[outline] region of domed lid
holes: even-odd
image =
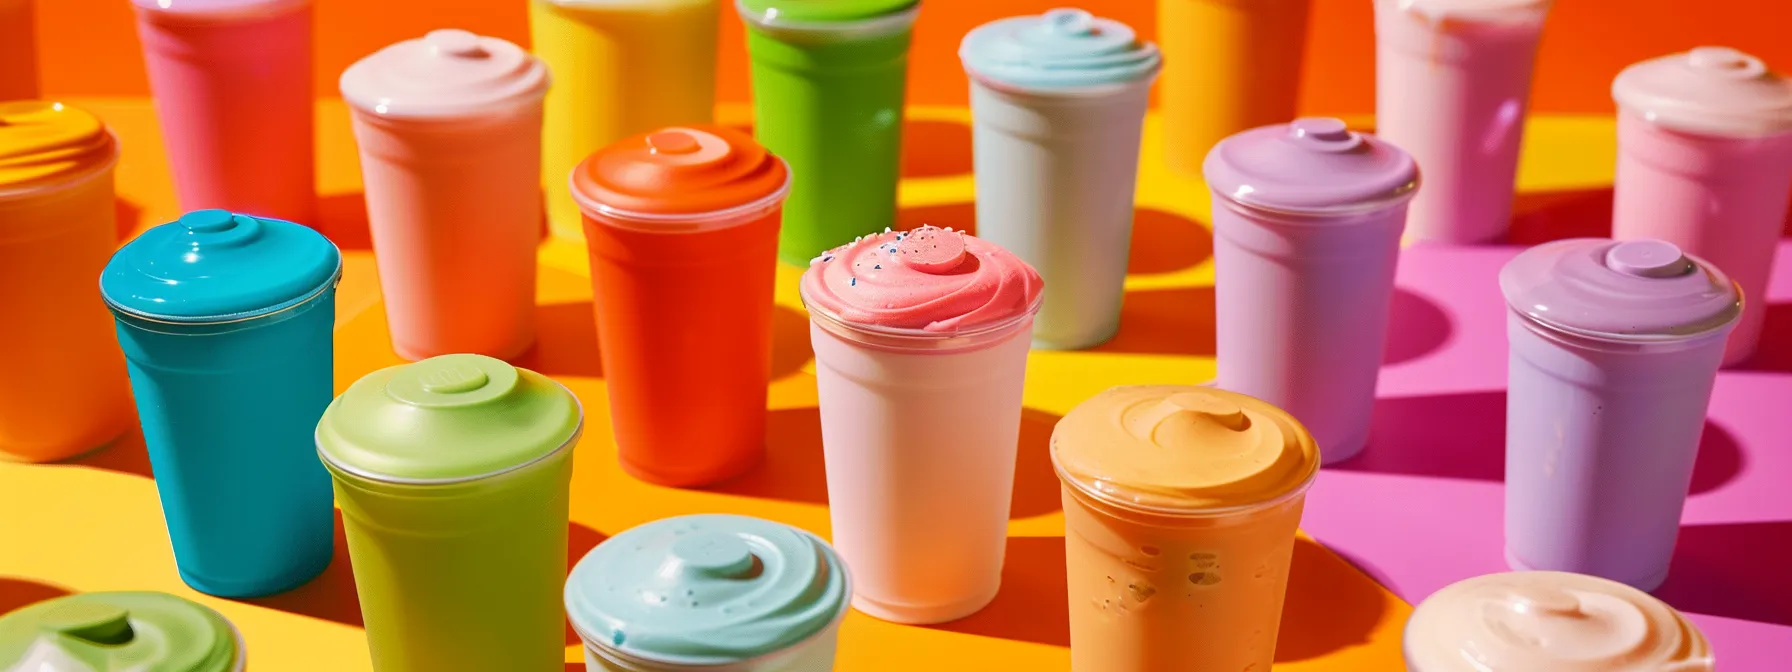
[[[801,642],[828,626],[843,610],[851,595],[845,568],[832,549],[813,535],[778,523],[736,515],[692,515],[654,521],[625,531],[597,546],[575,565],[566,584],[566,611],[576,630],[592,645],[649,660],[695,666],[729,664],[782,650]]]
[[[1235,134],[1221,141],[1208,154],[1204,163],[1205,179],[1216,196],[1254,208],[1300,214],[1341,214],[1376,210],[1404,203],[1415,195],[1420,180],[1418,166],[1408,153],[1376,137],[1349,131],[1343,121],[1333,118],[1302,118],[1288,124],[1266,126]]]
[[[422,484],[457,482],[492,476],[531,464],[571,445],[582,430],[582,410],[576,396],[546,376],[482,355],[450,354],[375,371],[356,381],[328,406],[315,432],[319,453],[330,467],[370,480]]]
[[[361,110],[389,118],[424,118],[456,116],[541,99],[550,84],[549,70],[541,61],[513,43],[493,37],[482,37],[463,30],[434,30],[422,38],[397,42],[349,66],[339,79],[343,97]]]
[[[853,22],[880,18],[908,10],[918,5],[920,0],[738,0],[737,7],[743,17],[752,22],[771,24],[782,22],[819,23],[842,22]]]
[[[151,228],[117,251],[101,273],[100,286],[104,299],[115,311],[162,322],[203,323],[235,321],[278,312],[309,299],[337,282],[343,263],[337,247],[315,230],[289,222],[231,213],[223,210],[197,210],[182,216],[178,221]]]
[[[1121,505],[1155,512],[1201,514],[1255,506],[1279,500],[1308,488],[1320,464],[1319,448],[1305,428],[1287,412],[1252,397],[1210,387],[1159,385],[1114,387],[1098,394],[1072,409],[1056,426],[1051,441],[1051,456],[1061,477],[1085,492]]]
[[[1511,308],[1535,321],[1569,333],[1608,340],[1641,342],[1683,339],[1733,327],[1740,314],[1742,297],[1738,288],[1722,271],[1666,242],[1652,240],[1568,239],[1535,246],[1519,254],[1502,268],[1499,277],[1500,288]]]
[[[270,16],[308,6],[311,0],[131,0],[137,10],[158,17],[203,20],[223,20],[252,18]]]
[[[982,25],[965,36],[959,52],[966,70],[975,76],[1004,85],[1046,89],[1075,88],[1126,83],[1154,77],[1163,61],[1155,44],[1140,41],[1130,27],[1115,20],[1096,18],[1081,9],[1052,9],[1043,15],[1006,18]]]
[[[1420,603],[1410,616],[1403,640],[1410,668],[1430,672],[1708,672],[1714,668],[1710,646],[1697,628],[1667,605],[1640,590],[1608,580],[1579,574],[1537,571],[1502,573],[1471,578],[1445,587]]]
[[[114,138],[101,121],[90,113],[60,103],[41,101],[0,101],[0,197],[34,190],[86,175],[111,165],[119,155]]]
[[[1755,137],[1792,131],[1792,81],[1770,70],[1760,59],[1727,47],[1706,47],[1636,63],[1623,70],[1612,82],[1612,95],[1617,104],[1630,112],[1665,127],[1687,132],[1722,136]]]
[[[0,669],[34,672],[108,672],[119,669],[134,672],[230,672],[242,654],[236,632],[226,619],[212,609],[173,595],[156,592],[99,592],[73,595],[40,602],[0,616]]]
[[[786,164],[745,133],[721,126],[700,125],[688,127],[673,127],[627,137],[595,152],[576,167],[571,176],[572,195],[587,210],[630,219],[659,220],[668,223],[691,223],[692,215],[704,215],[703,219],[727,219],[730,213],[766,207],[768,201],[786,196],[791,175]]]

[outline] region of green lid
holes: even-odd
[[[37,603],[0,617],[0,669],[69,672],[128,670],[135,672],[228,672],[236,668],[241,652],[236,632],[226,619],[212,609],[176,596],[157,592],[101,592],[74,595]]]
[[[408,483],[447,483],[496,475],[535,462],[571,444],[582,428],[582,411],[576,396],[550,378],[490,357],[468,354],[452,354],[375,371],[354,383],[326,409],[315,433],[319,451],[326,464],[334,469],[372,480]]]
[[[768,24],[783,21],[823,23],[830,22],[845,22],[875,19],[905,11],[919,4],[919,0],[738,0],[738,9],[744,17],[756,22]]]

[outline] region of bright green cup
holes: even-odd
[[[780,232],[780,258],[802,267],[824,251],[895,224],[908,52],[919,0],[738,0],[737,9],[746,25],[755,114],[754,128],[758,141],[790,164],[792,182]]]
[[[318,452],[334,481],[375,670],[382,672],[563,672],[562,586],[566,571],[572,450],[582,427],[581,405],[569,391],[545,376],[480,355],[454,354],[381,370],[359,379],[329,406],[317,428]]]

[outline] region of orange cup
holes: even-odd
[[[33,0],[0,0],[0,65],[0,100],[32,99],[37,97],[39,88]]]
[[[581,209],[590,257],[598,335],[620,463],[627,472],[645,481],[669,486],[699,486],[726,480],[751,468],[762,459],[778,237],[790,173],[785,163],[744,134],[721,126],[675,127],[625,138],[589,156],[571,174],[571,192]]]
[[[113,170],[118,154],[113,136],[95,116],[59,103],[19,101],[0,103],[0,318],[6,325],[0,333],[0,459],[37,462],[67,458],[104,445],[125,431],[134,419],[125,368],[110,315],[99,296],[98,277],[117,245]]]

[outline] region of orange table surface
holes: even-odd
[[[837,669],[843,672],[1008,669],[1043,671],[1069,669],[1062,515],[1046,443],[1055,420],[1083,399],[1111,385],[1203,381],[1212,376],[1211,348],[1211,237],[1203,222],[1209,204],[1199,180],[1167,174],[1158,157],[1154,122],[1148,122],[1128,298],[1120,336],[1091,351],[1031,353],[1007,561],[1001,594],[991,606],[970,618],[935,627],[901,626],[851,613],[842,630]],[[217,608],[242,629],[254,672],[371,670],[340,526],[335,561],[322,577],[294,591],[270,598],[236,601],[199,595],[178,580],[141,438],[134,435],[98,453],[64,464],[0,466],[0,612],[58,593],[129,589],[171,591]],[[638,482],[619,470],[611,437],[583,247],[578,241],[550,240],[543,244],[539,303],[540,343],[517,364],[550,374],[578,394],[587,412],[587,431],[575,457],[570,538],[575,559],[611,534],[657,518],[703,512],[732,512],[780,521],[828,536],[829,523],[807,320],[794,289],[801,269],[784,266],[779,276],[767,462],[734,482],[709,490],[676,490]],[[1303,538],[1297,545],[1275,668],[1292,671],[1400,670],[1399,638],[1411,607],[1314,541]],[[358,163],[345,109],[339,101],[321,101],[318,144],[323,228],[347,253],[338,303],[336,383],[338,391],[369,371],[402,362],[390,349],[373,255],[369,248]],[[971,227],[970,129],[965,109],[921,107],[910,112],[901,199],[903,224]],[[118,172],[122,238],[178,216],[157,124],[147,99],[69,100],[100,115],[114,128],[125,148]],[[568,630],[567,670],[583,670],[582,652]],[[723,106],[722,122],[746,123],[745,106]],[[244,148],[244,171],[255,171],[253,148]]]

